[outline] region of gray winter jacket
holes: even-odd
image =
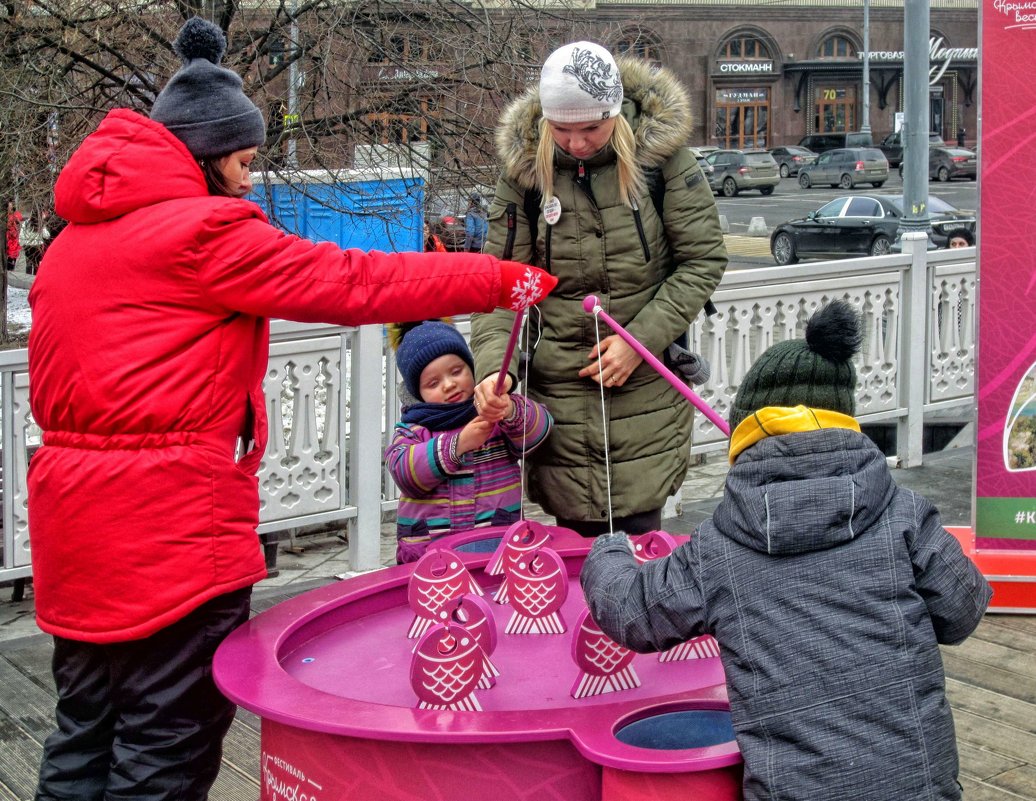
[[[724,497],[711,520],[669,557],[637,567],[622,536],[600,537],[583,567],[581,580],[593,618],[610,637],[640,652],[661,651],[697,634],[712,633],[720,644],[735,731],[745,763],[744,796],[747,801],[942,801],[959,798],[957,750],[938,643],[959,644],[977,627],[992,594],[988,584],[940,522],[937,510],[922,497],[895,485],[881,452],[862,434],[840,428],[769,437],[742,452],[728,474]]]
[[[529,459],[528,494],[551,514],[582,521],[607,520],[609,498],[615,517],[657,510],[687,477],[693,407],[647,364],[640,364],[623,386],[605,390],[607,430],[602,420],[602,402],[598,384],[578,376],[596,342],[595,320],[582,309],[587,294],[597,295],[605,311],[656,356],[687,330],[722,277],[727,258],[713,193],[685,143],[690,129],[690,106],[686,91],[671,72],[637,60],[619,60],[625,96],[622,112],[634,130],[637,162],[645,171],[659,171],[666,187],[661,218],[646,187],[634,213],[619,193],[615,153],[610,147],[581,163],[560,151],[556,158],[554,190],[563,211],[553,227],[539,214],[535,247],[524,208],[525,191],[536,189],[535,156],[541,112],[536,87],[517,99],[504,114],[497,136],[503,171],[489,215],[489,232],[484,252],[503,255],[510,237],[513,260],[538,263],[558,277],[560,283],[532,314],[534,343],[525,394],[548,407],[556,422],[551,436]],[[474,315],[471,340],[479,380],[500,369],[514,314]],[[581,167],[585,172],[589,191],[575,181]],[[518,217],[513,229],[507,226],[508,206]],[[605,459],[611,459],[611,492],[606,479]],[[601,321],[601,339],[615,333]]]

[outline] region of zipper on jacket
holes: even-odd
[[[639,206],[636,199],[631,199],[632,208],[635,224],[642,247],[646,263],[650,263],[651,257],[649,246],[646,237],[641,217],[639,211]]]
[[[507,233],[504,247],[502,255],[502,260],[511,260],[513,254],[513,250],[516,233],[516,203],[512,202],[507,204],[505,211]]]

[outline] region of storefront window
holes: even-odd
[[[819,85],[816,90],[815,101],[816,113],[813,130],[818,133],[844,132],[856,130],[856,90],[855,86],[837,85]]]
[[[768,130],[770,105],[768,88],[732,88],[716,90],[715,131],[716,143],[725,148],[744,149],[768,148]]]

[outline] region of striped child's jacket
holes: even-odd
[[[455,457],[455,444],[463,428],[434,432],[421,425],[398,423],[391,443],[384,454],[387,465],[401,493],[397,513],[397,562],[417,561],[431,540],[481,525],[505,525],[519,519],[522,487],[519,459],[539,446],[551,430],[554,421],[544,406],[520,395],[511,395],[517,412],[512,419],[499,423],[496,431],[481,448]]]

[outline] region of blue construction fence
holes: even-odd
[[[257,203],[275,225],[285,231],[316,241],[331,241],[343,248],[355,248],[388,252],[419,251],[423,250],[423,213],[426,189],[423,176],[400,170],[344,170],[339,172],[319,171],[295,171],[283,177],[267,174],[254,175],[255,186],[248,199]]]

